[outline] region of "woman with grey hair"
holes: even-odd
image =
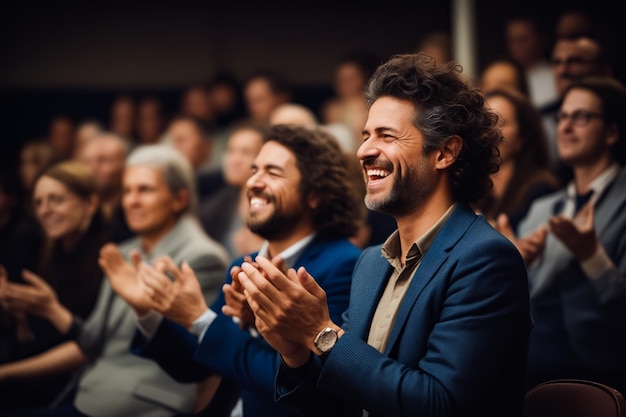
[[[133,309],[112,290],[109,280],[118,279],[139,280],[138,272],[142,262],[155,263],[167,257],[179,265],[185,262],[194,269],[207,302],[212,303],[222,283],[229,260],[225,249],[205,233],[193,215],[195,204],[195,183],[190,165],[179,152],[167,145],[140,145],[128,157],[124,172],[122,205],[129,227],[138,235],[118,245],[106,244],[101,251],[99,263],[106,275],[94,310],[81,328],[76,330],[76,337],[37,356],[0,366],[0,380],[34,378],[40,375],[75,369],[81,369],[75,387],[75,394],[68,396],[53,408],[42,410],[27,410],[23,415],[49,415],[108,417],[124,415],[166,417],[194,411],[199,384],[180,383],[174,380],[153,361],[142,358],[131,352],[130,345],[135,334],[137,317],[148,320],[158,313],[138,308]]]

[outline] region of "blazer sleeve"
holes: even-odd
[[[377,415],[459,415],[460,411],[478,415],[478,409],[485,404],[486,384],[501,384],[503,367],[512,362],[516,363],[513,369],[524,369],[525,365],[520,362],[525,355],[530,327],[526,270],[520,255],[508,242],[493,238],[481,240],[481,245],[476,245],[475,240],[457,248],[431,282],[435,289],[431,295],[420,295],[419,305],[413,309],[406,328],[402,330],[399,342],[389,354],[380,353],[352,331],[348,330],[339,340],[322,365],[318,358],[312,362],[305,378],[290,386],[280,386],[281,382],[288,381],[283,368],[279,373],[276,393],[278,401],[290,403],[307,415],[328,415],[329,409],[317,410],[314,404],[335,403],[337,398],[356,409],[361,408]],[[411,350],[422,349],[416,343],[424,338],[425,352],[411,359]],[[522,392],[523,376],[519,376],[519,392]],[[354,274],[369,272],[356,269]],[[426,322],[426,327],[415,328]]]
[[[186,260],[193,270],[200,284],[206,302],[209,306],[215,301],[221,291],[221,287],[224,282],[224,272],[229,277],[224,261],[218,254],[212,253],[203,253]]]
[[[161,323],[156,333],[150,340],[146,339],[140,331],[136,331],[131,346],[131,351],[135,354],[152,360],[158,363],[160,367],[176,380],[184,383],[201,381],[210,374],[211,370],[197,363],[193,358],[198,342],[196,336],[180,325],[164,318]]]
[[[230,317],[223,315],[221,311],[222,301],[219,297],[212,308],[218,315],[206,332],[195,355],[196,361],[224,376],[235,381],[243,388],[249,389],[269,398],[273,397],[275,380],[279,365],[279,357],[276,351],[260,337],[239,329]],[[351,279],[354,265],[360,254],[359,250],[351,246],[330,246],[325,247],[322,254],[309,263],[306,259],[302,261],[326,293],[331,318],[336,322],[341,323],[341,315],[347,309],[349,297]],[[231,280],[228,273],[227,282]]]
[[[347,309],[349,303],[352,275],[354,267],[360,253],[356,251],[345,252],[344,257],[337,257],[334,262],[333,266],[324,274],[318,280],[319,285],[323,288],[326,294],[329,313],[331,320],[338,324],[342,324],[342,315]]]
[[[171,376],[179,382],[192,382],[201,381],[213,372],[193,359],[198,343],[197,337],[191,333],[181,325],[164,318],[154,336],[149,341],[137,330],[131,345],[131,349],[134,354],[154,360]],[[220,257],[212,254],[206,254],[202,256],[191,257],[188,261],[200,284],[207,303],[218,303],[214,299],[218,297],[217,293],[223,298],[220,288],[224,280],[224,263]],[[230,279],[230,275],[226,272],[226,280]]]
[[[132,348],[135,353],[154,360],[174,378],[182,382],[197,381],[204,379],[211,373],[217,372],[224,376],[233,378],[234,372],[228,372],[231,368],[224,363],[231,352],[220,352],[224,350],[231,350],[241,344],[245,344],[253,338],[251,334],[240,330],[230,317],[225,316],[221,311],[221,306],[225,304],[223,293],[221,289],[210,307],[218,316],[206,330],[200,346],[196,337],[181,326],[167,319],[163,320],[155,336],[148,342],[137,330]],[[266,346],[261,349],[253,349],[254,364],[258,364],[253,373],[261,369],[274,369],[275,352],[262,340],[257,341]],[[231,267],[220,280],[221,284],[232,282],[229,271]],[[205,275],[210,276],[211,268],[205,268]],[[198,271],[194,270],[199,279]],[[246,358],[240,358],[245,363]],[[231,363],[236,359],[230,358]],[[265,372],[261,377],[269,373]],[[271,384],[273,388],[273,379]]]
[[[272,399],[275,377],[279,363],[278,354],[259,336],[254,335],[247,331],[242,331],[237,324],[233,322],[232,318],[217,312],[218,316],[208,328],[196,350],[194,357],[197,363],[220,374],[228,379],[236,381],[241,388],[246,388]]]
[[[93,359],[100,355],[102,349],[105,342],[105,330],[111,306],[116,296],[106,278],[101,281],[100,289],[96,303],[92,311],[85,321],[77,337],[76,341],[82,352],[89,357]]]

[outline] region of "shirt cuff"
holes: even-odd
[[[293,368],[286,364],[281,354],[279,355],[280,361],[280,369],[281,369],[286,381],[289,386],[296,386],[304,380],[311,365],[313,361],[313,356],[311,353],[309,360],[302,366],[297,368]]]
[[[207,309],[201,316],[194,320],[192,324],[188,330],[193,334],[197,336],[199,341],[202,341],[205,333],[208,328],[216,318],[217,314],[213,311],[211,309]]]
[[[142,316],[138,316],[137,321],[137,326],[139,330],[143,335],[146,339],[150,340],[156,333],[161,323],[163,316],[159,313],[151,309],[148,313]]]
[[[614,267],[613,263],[609,257],[606,253],[603,246],[598,243],[598,247],[595,253],[588,259],[580,263],[581,267],[586,275],[588,277],[592,280],[596,279],[603,275],[607,271]]]

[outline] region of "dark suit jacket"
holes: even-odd
[[[323,416],[362,416],[363,409],[367,409],[371,416],[521,416],[524,392],[524,377],[530,322],[526,271],[522,258],[511,242],[492,228],[482,216],[477,216],[466,204],[460,204],[443,226],[425,255],[399,308],[385,352],[381,353],[367,343],[372,317],[392,270],[391,266],[381,254],[381,245],[366,249],[355,266],[347,320],[342,327],[346,330],[323,363],[316,355],[307,367],[300,369],[301,380],[294,380],[294,374],[281,367],[277,378],[276,393],[277,400],[295,405],[306,415]]]
[[[531,370],[544,372],[559,377],[592,378],[626,390],[626,169],[622,169],[613,183],[597,201],[594,207],[596,234],[606,253],[616,266],[595,280],[588,279],[579,263],[562,243],[551,234],[547,238],[544,252],[540,260],[529,267],[531,306],[535,326],[531,334],[528,366]],[[537,228],[555,214],[554,209],[564,201],[566,193],[564,189],[535,201],[525,220],[520,225],[520,235],[524,236]]]
[[[211,308],[218,315],[205,334],[200,345],[197,345],[196,339],[184,328],[168,320],[163,321],[157,333],[147,346],[141,346],[141,337],[137,337],[133,345],[137,353],[154,359],[174,378],[183,381],[194,381],[202,379],[212,372],[216,372],[229,379],[239,383],[245,416],[297,416],[289,407],[273,402],[274,381],[279,364],[279,355],[260,337],[254,337],[247,331],[241,331],[231,318],[222,314],[221,308],[225,303],[224,296],[221,291]],[[330,315],[333,321],[340,322],[342,313],[347,309],[353,267],[360,254],[360,250],[344,238],[332,239],[316,237],[307,246],[293,267],[304,266],[326,292]],[[231,265],[241,265],[243,258],[239,258]],[[231,282],[230,274],[226,274],[226,281]]]

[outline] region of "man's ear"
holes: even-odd
[[[609,146],[613,146],[620,140],[619,135],[619,130],[617,124],[613,123],[612,123],[605,129],[606,133],[606,137],[607,143]]]
[[[439,149],[437,157],[436,166],[437,169],[445,169],[451,166],[456,160],[462,149],[463,145],[463,141],[461,137],[457,135],[454,135],[447,138],[443,146]]]
[[[320,196],[316,194],[315,195],[311,195],[307,200],[308,204],[311,209],[315,209],[319,206],[320,202]]]
[[[89,197],[88,202],[89,203],[88,207],[88,211],[90,216],[93,216],[98,209],[100,205],[100,197],[95,193]]]

